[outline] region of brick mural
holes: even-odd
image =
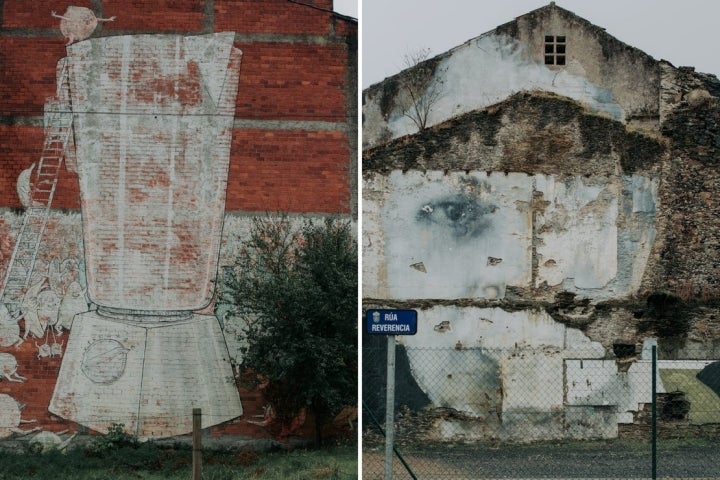
[[[0,278],[3,282],[0,309],[0,400],[9,405],[0,421],[0,435],[22,434],[33,429],[106,432],[113,423],[123,423],[127,431],[146,438],[188,433],[192,407],[203,408],[203,424],[218,433],[270,436],[261,391],[243,388],[235,348],[229,354],[226,336],[232,345],[235,327],[211,314],[218,265],[230,264],[253,215],[277,210],[304,216],[329,213],[356,216],[356,21],[332,13],[332,2],[228,1],[135,2],[132,6],[109,1],[78,2],[71,7],[52,1],[3,3],[0,62]],[[295,428],[308,434],[310,421]]]

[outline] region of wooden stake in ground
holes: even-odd
[[[193,469],[192,480],[202,480],[202,451],[201,428],[201,409],[197,408],[193,408],[193,429],[192,440],[193,446],[192,457]]]

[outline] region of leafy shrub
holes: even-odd
[[[140,446],[140,442],[136,436],[126,433],[124,429],[124,424],[120,423],[112,423],[108,429],[108,433],[98,438],[86,447],[86,455],[93,456],[103,457],[114,451],[125,448],[129,448],[136,449]]]
[[[330,419],[346,405],[356,403],[357,393],[357,246],[348,223],[329,218],[319,225],[307,221],[299,228],[294,228],[288,219],[256,218],[248,239],[243,242],[243,250],[233,266],[224,269],[222,292],[217,308],[243,319],[246,325],[240,334],[243,366],[265,379],[264,396],[272,404],[277,420],[288,425],[306,408],[315,415],[316,444],[320,446],[323,421]]]

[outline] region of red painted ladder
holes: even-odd
[[[0,292],[0,300],[5,304],[12,315],[18,315],[23,296],[29,285],[31,279],[40,245],[45,229],[58,180],[59,173],[66,155],[66,150],[72,139],[73,132],[72,127],[73,117],[69,101],[69,78],[67,68],[67,59],[63,58],[59,63],[57,97],[48,99],[45,108],[45,137],[42,156],[32,176],[30,189],[31,205],[26,210],[22,225],[17,237]]]

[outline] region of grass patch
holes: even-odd
[[[344,446],[318,451],[297,450],[285,453],[276,453],[263,457],[258,466],[264,468],[262,475],[254,478],[267,479],[310,480],[315,479],[340,480],[357,478],[357,450],[355,446]]]
[[[0,451],[3,466],[0,470],[0,480],[60,480],[64,479],[89,480],[143,479],[148,480],[189,480],[192,469],[192,452],[189,446],[161,447],[151,442],[134,446],[126,446],[104,451],[99,454],[93,449],[77,448],[65,453],[54,451],[43,453],[34,452],[30,449],[24,452],[10,451]],[[282,479],[297,480],[341,480],[357,478],[357,448],[353,445],[345,445],[319,450],[297,450],[282,452],[265,453],[228,451],[206,451],[203,456],[203,480],[237,480],[241,479],[278,480]]]

